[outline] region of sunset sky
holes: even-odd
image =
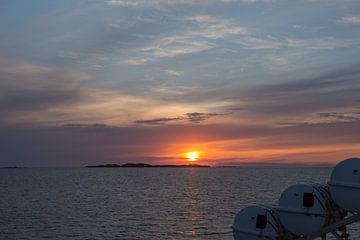
[[[188,152],[198,152],[198,163],[214,165],[301,163],[312,164],[332,164],[349,157],[360,157],[360,2],[356,0],[81,0],[50,1],[46,0],[0,0],[0,166],[81,166],[89,164],[139,162],[159,164],[185,164]]]

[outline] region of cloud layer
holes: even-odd
[[[296,162],[309,163],[328,163],[332,164],[345,158],[359,154],[359,139],[358,134],[351,134],[359,131],[359,121],[353,122],[313,124],[301,124],[285,127],[270,127],[259,125],[246,126],[232,125],[197,125],[189,126],[183,125],[146,128],[136,127],[114,127],[102,125],[93,125],[75,124],[57,127],[44,127],[40,128],[28,127],[1,127],[0,149],[2,156],[0,164],[10,166],[16,165],[25,166],[83,166],[89,164],[137,162],[145,161],[158,164],[165,163],[180,163],[184,161],[182,154],[189,150],[189,145],[203,152],[203,163],[215,165],[219,163],[226,164],[257,162],[278,163],[292,163]]]
[[[359,85],[360,42],[359,19],[360,4],[358,0],[336,1],[301,0],[292,2],[277,0],[163,0],[39,1],[36,5],[29,1],[11,0],[0,4],[0,26],[2,30],[0,42],[0,165],[78,165],[142,160],[161,163],[183,161],[183,152],[201,150],[204,162],[213,164],[220,163],[268,162],[275,163],[304,162],[332,162],[360,154],[357,136],[360,110]]]

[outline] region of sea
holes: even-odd
[[[326,183],[329,179],[332,168],[328,167],[215,167],[211,168],[32,168],[0,169],[0,240],[40,240],[45,239],[98,240],[131,240],[135,239],[150,240],[168,239],[233,240],[231,226],[235,215],[242,208],[256,203],[267,204],[275,204],[284,189],[295,183]],[[350,239],[360,239],[360,224],[350,225]]]

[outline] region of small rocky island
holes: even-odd
[[[210,166],[206,165],[193,164],[183,165],[154,165],[142,163],[127,163],[125,164],[120,165],[116,164],[111,164],[95,165],[91,165],[85,167],[87,168],[210,168]]]

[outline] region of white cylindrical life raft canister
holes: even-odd
[[[335,205],[332,201],[328,190],[326,186],[321,185],[299,184],[291,186],[284,191],[281,196],[278,203],[277,209],[281,222],[286,229],[296,235],[310,235],[318,232],[331,221],[331,216],[334,211]]]
[[[342,161],[334,168],[329,183],[330,192],[332,197],[337,204],[346,210],[354,212],[360,212],[360,158],[353,158]]]
[[[278,238],[278,234],[279,230],[278,228],[279,224],[274,211],[270,207],[257,205],[253,205],[245,208],[240,211],[236,216],[232,227],[233,229],[233,235],[235,240],[251,240],[272,239],[274,240]]]

